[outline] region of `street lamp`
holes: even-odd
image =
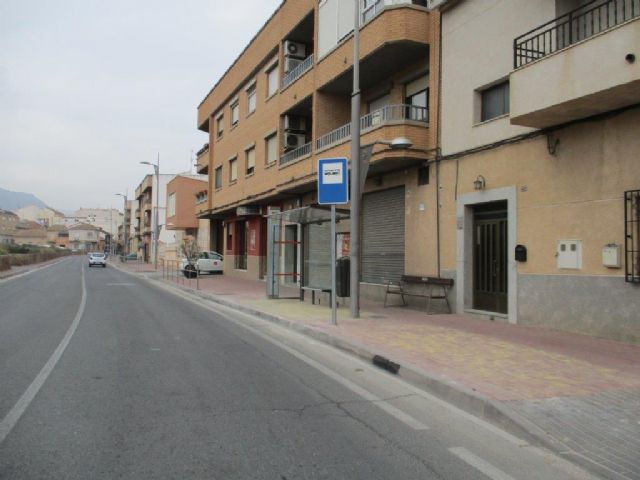
[[[124,253],[125,255],[129,253],[128,250],[128,231],[126,219],[126,215],[128,206],[128,201],[127,194],[115,193],[117,194],[114,195],[123,197],[124,201],[124,208],[123,212],[124,212],[123,222],[124,244]]]
[[[155,217],[154,240],[154,269],[157,269],[158,251],[158,243],[160,231],[159,222],[159,216],[158,214],[159,208],[159,155],[158,153],[157,163],[155,164],[145,161],[139,162],[142,164],[149,165],[153,167],[156,178],[156,202]]]
[[[360,69],[359,48],[360,0],[354,0],[355,10],[354,14],[353,53],[353,84],[351,108],[351,177],[350,181],[351,199],[350,228],[350,312],[352,318],[359,318],[360,312],[359,304],[360,300],[360,211],[361,193],[367,173],[369,160],[371,156],[373,145],[378,144],[386,145],[393,149],[404,149],[412,147],[412,142],[406,138],[399,137],[390,141],[378,141],[365,146],[360,146],[360,96],[359,73]],[[364,148],[365,158],[361,158],[361,148]],[[361,172],[361,161],[363,170]]]

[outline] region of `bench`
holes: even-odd
[[[399,281],[388,280],[385,294],[384,307],[387,308],[387,299],[388,295],[401,295],[403,306],[407,305],[405,298],[407,296],[421,297],[426,299],[426,313],[429,314],[432,299],[441,300],[445,300],[449,313],[451,313],[451,308],[447,297],[448,289],[453,286],[453,279],[425,276],[403,275]],[[419,292],[414,289],[407,289],[411,285],[420,285],[424,288]]]
[[[300,288],[303,293],[301,297],[301,301],[304,301],[304,291],[311,291],[312,297],[312,304],[315,304],[315,298],[316,292],[321,293],[329,293],[329,303],[331,303],[331,288],[325,287],[308,286],[304,286]],[[318,305],[320,302],[320,297],[318,297]]]

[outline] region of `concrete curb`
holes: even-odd
[[[593,473],[615,479],[626,480],[615,472],[579,454],[548,434],[542,429],[502,402],[493,400],[443,376],[433,374],[416,367],[402,364],[397,375],[409,383],[424,390],[464,411],[484,420],[533,445],[544,447],[573,463],[589,470]],[[150,276],[148,272],[131,272],[115,266],[119,270],[129,274],[140,276],[151,283],[155,282],[213,302],[231,309],[275,323],[329,345],[371,363],[375,353],[356,342],[344,340],[302,324],[268,313],[227,300],[218,296],[166,281],[155,276]]]

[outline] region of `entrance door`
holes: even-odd
[[[507,313],[508,309],[507,252],[508,239],[507,234],[507,201],[500,201],[477,205],[474,208],[474,267],[473,308],[490,312]]]

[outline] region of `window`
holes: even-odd
[[[167,216],[170,217],[174,216],[176,212],[176,197],[175,192],[169,195],[167,199]]]
[[[278,153],[277,148],[277,134],[275,133],[265,138],[266,164],[270,165],[276,162]]]
[[[277,92],[278,88],[278,64],[274,64],[266,73],[267,77],[267,99],[273,95]]]
[[[222,166],[220,166],[215,169],[215,189],[217,190],[221,188],[222,188]]]
[[[247,97],[247,113],[249,114],[255,111],[256,109],[256,87],[254,82],[246,91]]]
[[[418,185],[425,185],[429,184],[429,166],[427,165],[419,168],[418,169]]]
[[[251,175],[254,173],[255,167],[255,147],[251,147],[253,148],[248,149],[245,151],[246,163],[246,175]]]
[[[216,119],[216,130],[217,138],[221,138],[223,136],[224,124],[224,119],[223,115],[219,115]]]
[[[420,77],[405,85],[405,102],[407,106],[407,118],[412,120],[425,121],[428,119],[428,96],[429,92],[428,81],[428,74]]]
[[[234,182],[236,181],[238,177],[237,164],[237,156],[229,161],[230,173],[230,182]]]
[[[505,81],[494,86],[488,88],[480,92],[481,98],[481,113],[480,120],[484,121],[492,119],[509,113],[509,82]]]
[[[231,122],[232,128],[236,126],[238,124],[239,120],[239,104],[238,100],[237,100],[232,103],[230,107],[231,111]]]

